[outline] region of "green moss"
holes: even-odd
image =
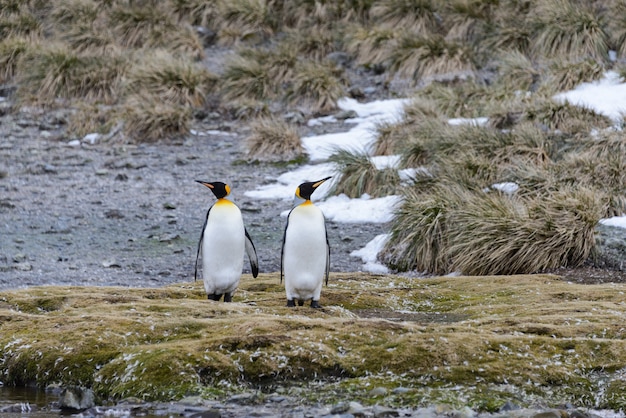
[[[286,308],[276,273],[243,282],[235,303],[212,303],[204,299],[201,283],[188,283],[156,289],[57,287],[36,288],[0,293],[0,328],[0,375],[5,384],[21,385],[76,384],[92,387],[102,399],[134,396],[151,400],[169,400],[192,394],[211,396],[252,387],[271,388],[277,383],[307,392],[307,399],[332,401],[346,395],[365,404],[422,405],[442,403],[495,412],[506,400],[529,399],[557,405],[566,401],[579,406],[594,406],[596,394],[605,393],[602,403],[621,408],[619,393],[624,389],[618,378],[626,366],[626,342],[618,325],[626,310],[621,298],[621,284],[586,286],[564,283],[551,276],[416,278],[339,273],[323,293],[324,309],[315,310],[308,307]],[[48,311],[36,308],[44,300],[54,300],[59,309]],[[374,396],[369,392],[379,385],[388,391]]]
[[[201,382],[197,372],[198,366],[198,359],[183,352],[178,352],[169,348],[155,348],[145,350],[126,353],[113,359],[105,365],[97,372],[93,388],[95,393],[104,398],[112,398],[119,399],[132,396],[148,400],[172,400],[199,393]]]

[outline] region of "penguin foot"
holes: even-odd
[[[208,300],[219,301],[221,299],[222,295],[223,294],[210,294],[208,295],[207,296]]]
[[[298,302],[298,306],[303,306],[304,304],[304,300],[300,300],[299,298]]]
[[[316,308],[318,309],[323,307],[319,304],[319,301],[312,300],[311,303],[311,308]]]
[[[224,296],[224,302],[232,302],[232,294],[230,293],[225,293]]]
[[[292,300],[287,300],[287,305],[285,306],[290,307],[295,307],[296,305],[295,306],[295,302],[292,298]]]

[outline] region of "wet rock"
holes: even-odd
[[[390,408],[385,406],[375,405],[372,409],[372,414],[373,412],[374,417],[378,418],[389,417],[395,417],[399,416],[399,412],[395,409]]]
[[[256,400],[257,398],[257,394],[255,393],[240,393],[242,394],[237,394],[232,396],[228,398],[227,402],[235,403],[240,404],[245,404],[250,403]]]
[[[27,414],[36,411],[36,409],[28,403],[16,403],[16,404],[0,406],[0,413],[23,414]]]
[[[532,415],[532,418],[567,418],[568,416],[567,412],[566,411],[556,410],[551,410],[549,411],[543,411]]]
[[[383,387],[377,387],[373,389],[368,393],[372,396],[383,396],[387,394],[387,389]]]
[[[95,397],[93,392],[91,389],[80,387],[69,387],[63,389],[59,397],[59,407],[63,409],[80,411],[95,407]]]

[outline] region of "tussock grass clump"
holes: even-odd
[[[462,41],[475,42],[482,40],[484,38],[488,28],[491,24],[493,17],[492,15],[497,3],[492,0],[454,0],[447,3],[444,13],[444,23],[447,29],[446,38]]]
[[[385,196],[395,194],[400,188],[400,178],[398,174],[397,169],[392,167],[380,169],[376,167],[369,155],[362,153],[345,150],[339,150],[329,157],[329,161],[335,163],[337,172],[340,176],[340,180],[334,183],[333,189],[330,193],[335,195],[344,194],[352,198],[358,198],[365,194],[375,197]]]
[[[507,2],[502,2],[493,10],[492,29],[485,34],[485,38],[480,47],[485,53],[504,51],[519,51],[524,54],[528,54],[530,50],[531,37],[533,32],[532,24],[529,18],[529,13],[532,12],[532,2],[526,1],[509,1]]]
[[[626,58],[626,0],[617,0],[609,3],[607,12],[604,17],[607,21],[608,31],[610,37],[612,48],[614,48],[618,58]]]
[[[557,62],[552,65],[550,70],[545,78],[544,82],[550,85],[550,87],[558,91],[565,91],[570,90],[585,82],[589,82],[601,79],[604,75],[606,68],[602,63],[592,59],[587,59],[577,62]]]
[[[222,106],[236,119],[245,120],[271,116],[271,112],[267,102],[266,101],[245,98],[230,102]]]
[[[24,8],[18,8],[15,11],[11,10],[0,13],[0,39],[4,39],[12,37],[38,38],[42,36],[43,30],[42,24],[40,20],[28,10]]]
[[[107,103],[112,103],[117,99],[119,86],[129,64],[124,57],[107,57],[96,55],[86,55],[78,54],[61,45],[55,48],[40,48],[29,51],[19,63],[19,83],[18,95],[23,100],[34,100],[41,103],[51,103],[57,98],[69,99],[76,98]]]
[[[119,123],[115,108],[111,106],[107,106],[91,103],[81,103],[76,106],[75,111],[68,117],[67,131],[70,135],[77,138],[81,138],[90,133],[98,133],[102,134],[109,133],[115,123]]]
[[[449,207],[459,203],[452,200],[457,196],[445,186],[438,184],[433,187],[432,192],[426,195],[411,188],[403,188],[403,202],[397,210],[390,231],[391,235],[380,257],[387,265],[398,271],[406,271],[415,270],[419,272],[429,272],[436,273],[449,271],[449,262],[443,253],[447,247],[447,234]]]
[[[514,50],[503,53],[499,60],[499,64],[497,82],[502,84],[513,90],[530,91],[540,79],[541,73],[536,67],[528,56],[518,50]]]
[[[126,100],[123,107],[124,133],[130,142],[153,142],[161,140],[168,140],[180,138],[182,136],[189,133],[192,113],[189,107],[164,102],[161,97],[152,95],[147,93],[140,93],[129,96]]]
[[[203,58],[203,46],[197,34],[189,24],[176,22],[172,13],[162,2],[149,7],[116,5],[107,13],[108,21],[117,42],[121,47],[134,49],[141,48],[163,48],[198,59]]]
[[[540,98],[523,110],[523,120],[539,123],[547,127],[552,130],[559,130],[566,133],[571,134],[581,133],[588,134],[592,128],[601,129],[607,128],[613,125],[612,121],[607,117],[598,113],[592,109],[584,106],[579,106],[573,105],[567,101],[559,102],[555,101],[548,97]]]
[[[329,54],[337,49],[337,43],[336,36],[333,32],[322,26],[314,26],[304,31],[292,30],[288,32],[288,36],[285,42],[290,45],[290,49],[302,56],[315,61],[323,61]]]
[[[269,100],[275,97],[274,88],[274,80],[269,73],[268,68],[257,60],[243,57],[237,57],[229,63],[222,77],[223,81],[222,88],[223,93],[226,100],[236,101],[243,98],[259,100]]]
[[[252,121],[250,125],[251,133],[246,139],[247,154],[249,158],[265,161],[289,161],[298,159],[302,159],[305,155],[297,128],[289,124],[282,119],[275,117],[265,117]]]
[[[580,265],[589,257],[595,247],[594,228],[604,212],[603,202],[595,192],[582,188],[565,190],[531,199],[512,197],[495,192],[471,191],[456,184],[442,182],[426,193],[406,193],[404,203],[398,211],[392,227],[391,237],[383,254],[383,259],[391,266],[399,271],[412,270],[441,274],[457,271],[470,275],[530,273],[558,267]]]
[[[408,32],[421,34],[425,35],[439,32],[442,24],[438,2],[431,0],[381,0],[373,3],[370,13],[373,20],[378,21],[382,26],[390,28],[402,28]]]
[[[376,141],[374,145],[374,155],[389,155],[400,154],[404,151],[414,134],[416,125],[418,126],[425,121],[430,120],[439,120],[441,116],[433,102],[416,96],[410,103],[404,106],[403,118],[398,122],[387,122],[381,123],[376,126]]]
[[[575,267],[587,260],[595,246],[595,226],[602,216],[603,209],[597,195],[589,190],[581,189],[563,190],[528,202],[519,201],[499,194],[472,194],[466,199],[464,204],[454,209],[449,217],[448,230],[448,247],[445,253],[450,262],[450,269],[471,275],[529,273],[565,266]]]
[[[359,26],[346,33],[344,41],[346,45],[346,49],[355,59],[358,64],[369,67],[383,65],[388,55],[387,50],[391,42],[398,36],[396,28],[387,28],[379,26],[369,27],[365,27]]]
[[[551,0],[543,2],[538,2],[534,15],[535,34],[532,40],[532,52],[539,57],[552,58],[559,56],[571,60],[590,58],[604,62],[608,61],[609,37],[601,18],[600,14],[584,3],[570,0]]]
[[[292,104],[304,106],[311,112],[315,114],[324,114],[336,109],[338,100],[345,95],[345,91],[344,82],[341,69],[331,64],[306,61],[296,66],[295,71],[288,90],[286,94],[286,99]]]
[[[26,54],[32,47],[31,42],[21,38],[8,38],[0,41],[0,83],[4,83],[12,81],[16,74],[20,58]]]
[[[84,24],[87,26],[93,22],[98,18],[100,12],[100,8],[99,4],[92,0],[63,0],[58,2],[54,2],[50,15],[50,23],[53,28],[59,28],[62,30],[66,30],[71,27],[80,24]]]
[[[186,21],[193,25],[196,25],[207,28],[217,27],[217,23],[219,14],[219,1],[193,0],[172,0],[171,2],[172,11],[177,17],[179,21]]]
[[[471,49],[464,44],[452,41],[448,41],[443,37],[438,35],[426,36],[417,36],[413,34],[404,34],[399,37],[389,47],[386,59],[389,63],[389,70],[401,77],[417,82],[423,79],[440,78],[451,78],[470,75],[475,71],[474,57]]]
[[[149,56],[143,55],[140,62],[129,69],[127,87],[130,92],[150,91],[154,95],[159,96],[164,100],[174,104],[196,107],[202,106],[205,102],[207,95],[215,88],[218,78],[202,66],[183,59],[178,59],[164,51],[157,51]]]
[[[276,86],[280,86],[288,82],[293,76],[295,68],[298,62],[298,49],[293,46],[289,40],[279,42],[275,48],[246,48],[239,51],[239,57],[244,60],[249,60],[255,62],[267,71],[268,75]]]
[[[233,0],[220,3],[220,35],[231,33],[231,37],[220,36],[220,41],[224,42],[240,40],[245,41],[261,41],[268,38],[276,32],[279,26],[280,16],[273,8],[273,2],[266,0]]]
[[[491,97],[494,91],[488,89],[484,84],[471,80],[467,82],[453,85],[446,85],[439,83],[432,83],[420,91],[421,96],[431,100],[441,114],[450,118],[465,117],[481,117],[486,114],[485,110],[491,106]]]

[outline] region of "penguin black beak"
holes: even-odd
[[[326,181],[332,178],[332,176],[330,176],[316,182],[312,185],[313,189],[316,189],[318,187]]]
[[[204,181],[196,180],[195,180],[196,182],[205,186],[211,189],[215,188],[214,187],[214,185],[212,183]]]

